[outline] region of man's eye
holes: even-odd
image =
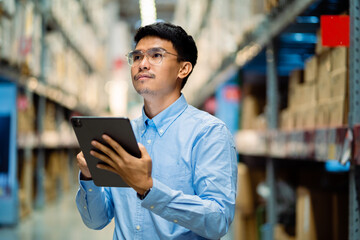
[[[162,58],[162,54],[160,53],[153,53],[152,56],[153,59],[158,59]]]
[[[141,55],[139,54],[137,55],[133,55],[133,60],[136,61],[141,59]]]

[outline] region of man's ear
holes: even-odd
[[[185,77],[189,75],[192,70],[192,64],[189,62],[182,62],[182,65],[179,71],[178,76],[179,78],[184,79]]]

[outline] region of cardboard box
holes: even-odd
[[[340,70],[349,68],[348,67],[348,59],[349,55],[348,53],[349,49],[346,47],[338,47],[331,49],[331,64],[332,70],[336,70],[340,69]]]
[[[291,71],[289,78],[289,91],[296,89],[298,85],[304,82],[304,71],[299,69],[298,69]]]
[[[32,213],[33,209],[34,192],[35,182],[34,184],[35,161],[36,156],[31,152],[28,154],[19,154],[19,184],[19,214],[21,219],[22,219]]]
[[[295,129],[297,129],[299,130],[304,128],[304,124],[306,116],[305,113],[306,115],[305,109],[301,107],[298,107],[298,109],[292,113],[294,118],[294,123]]]
[[[312,56],[306,61],[305,66],[304,75],[304,79],[305,83],[312,83],[316,81],[317,77],[317,67],[318,61],[317,56]]]
[[[332,98],[345,98],[348,96],[349,78],[349,72],[346,70],[348,69],[342,69],[342,71],[336,71],[332,73],[331,82],[331,94]]]
[[[301,89],[299,89],[302,84],[304,80],[304,73],[302,70],[296,69],[291,72],[289,77],[288,92],[288,105],[289,109],[295,109],[299,104],[300,101],[301,103]]]
[[[318,58],[318,81],[327,81],[330,79],[331,75],[332,68],[331,65],[331,55],[329,51],[325,52],[323,52]]]
[[[321,30],[320,28],[317,32],[317,42],[315,47],[315,51],[317,55],[319,55],[323,53],[324,52],[328,51],[331,48],[323,46],[322,43]]]
[[[303,84],[298,84],[293,90],[288,93],[289,108],[292,110],[296,110],[299,109],[297,108],[306,104],[304,101],[304,97],[306,89],[305,85]]]
[[[330,114],[329,110],[329,106],[328,102],[326,102],[317,105],[316,116],[316,127],[321,128],[328,127],[329,123],[329,114]]]
[[[251,215],[255,213],[253,194],[249,170],[246,164],[242,163],[238,163],[238,188],[236,202],[236,207],[238,208],[242,215],[250,216]]]
[[[312,202],[311,199],[311,195],[309,190],[303,187],[298,187],[297,191],[296,214],[296,240],[317,240],[316,231],[315,220]]]
[[[314,82],[313,84],[304,84],[300,93],[299,98],[300,103],[303,105],[309,106],[316,105],[317,101],[317,86]]]
[[[311,106],[308,106],[304,112],[303,121],[304,126],[302,126],[306,129],[311,129],[316,127],[316,122],[317,110],[317,106],[315,105]]]
[[[235,213],[234,220],[232,224],[234,225],[234,239],[238,239],[255,240],[259,239],[257,228],[256,216],[254,215],[247,217],[242,215],[240,210],[236,207]]]
[[[257,100],[254,96],[250,95],[248,95],[244,97],[243,102],[242,123],[242,129],[255,129],[255,121],[260,112],[260,108],[259,104]]]
[[[341,98],[333,99],[329,104],[329,110],[330,108],[329,115],[329,126],[332,127],[337,127],[347,125],[348,121],[348,100],[347,98],[339,97]]]
[[[322,80],[318,81],[316,85],[317,85],[316,89],[317,101],[319,104],[330,102],[328,101],[332,98],[332,94],[331,79],[330,77],[326,80]]]
[[[294,129],[295,127],[295,122],[294,117],[290,109],[285,109],[281,111],[280,116],[280,129],[285,131],[289,131]]]
[[[348,222],[348,211],[346,193],[341,193],[322,190],[318,189],[319,188],[309,189],[301,186],[297,188],[296,217],[296,240],[307,240],[328,239],[335,240],[348,238],[348,228],[347,230]]]

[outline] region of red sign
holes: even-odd
[[[227,101],[231,102],[235,102],[236,103],[240,101],[241,94],[240,89],[238,86],[232,85],[228,85],[230,86],[226,86],[223,91],[224,91],[224,97]]]
[[[349,46],[350,44],[350,19],[348,15],[324,15],[322,16],[321,17],[321,23],[320,21],[321,29],[322,45],[325,46],[331,47],[344,46]]]

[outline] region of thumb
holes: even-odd
[[[149,156],[149,155],[144,145],[140,143],[138,143],[138,147],[139,147],[141,153],[141,157],[148,156]]]

